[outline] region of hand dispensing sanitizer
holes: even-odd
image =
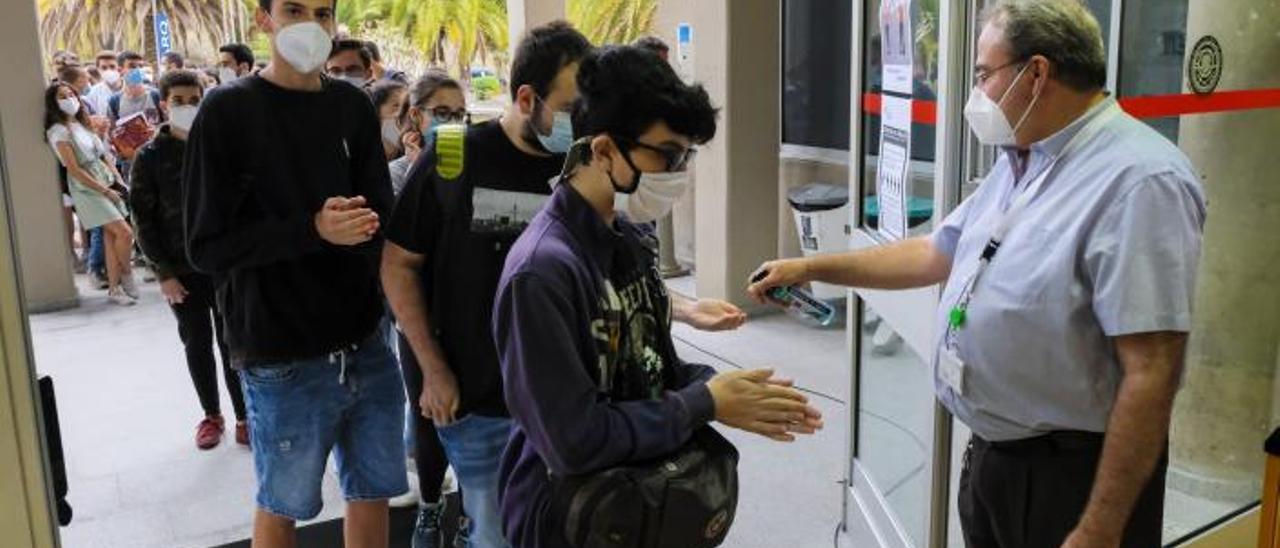
[[[837,311],[835,307],[817,298],[811,292],[796,286],[780,286],[772,288],[767,291],[768,296],[786,306],[788,312],[795,316],[814,322],[823,327],[832,325],[836,320]],[[768,275],[768,270],[761,270],[752,279],[752,283],[762,280]]]

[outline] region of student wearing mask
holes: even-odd
[[[398,116],[403,106],[408,90],[405,84],[395,81],[375,81],[369,89],[369,95],[379,116],[383,147],[388,161],[392,160],[402,155],[401,131]]]
[[[252,51],[247,45],[239,43],[230,43],[219,47],[219,60],[217,66],[219,84],[229,84],[237,79],[251,74],[254,67],[254,56]]]
[[[295,545],[295,522],[314,518],[322,508],[321,486],[330,452],[334,454],[339,482],[346,500],[345,545],[352,548],[385,547],[388,541],[388,500],[407,491],[403,435],[405,398],[399,367],[382,331],[386,313],[378,283],[378,259],[382,245],[381,220],[388,215],[393,199],[376,115],[366,93],[323,75],[336,24],[333,0],[260,0],[255,16],[259,28],[271,37],[272,60],[260,73],[214,89],[204,100],[189,137],[183,188],[187,251],[195,269],[213,275],[223,310],[229,353],[242,378],[258,487],[253,545],[266,548]]]
[[[443,71],[431,70],[412,85],[398,115],[399,126],[403,129],[401,139],[404,154],[389,163],[393,189],[398,197],[407,182],[408,173],[425,147],[431,146],[434,130],[438,126],[448,124],[464,124],[467,120],[466,99],[460,84]]]
[[[144,69],[146,65],[141,55],[131,51],[124,51],[117,57],[123,72],[124,88],[111,96],[106,113],[113,124],[119,120],[140,112],[146,116],[149,123],[156,124],[160,121],[159,92],[147,84],[147,77]],[[134,151],[120,151],[127,158],[132,158]]]
[[[133,234],[126,220],[126,208],[122,196],[113,188],[123,180],[114,166],[107,145],[91,131],[89,117],[77,92],[67,84],[56,82],[45,91],[45,128],[48,142],[67,171],[70,194],[82,225],[89,230],[102,228],[104,260],[108,283],[108,299],[116,305],[134,305],[139,294],[131,270]]]
[[[697,431],[714,421],[783,442],[821,428],[821,418],[800,393],[766,369],[717,374],[710,367],[683,362],[675,353],[670,331],[670,307],[665,287],[657,272],[652,246],[643,242],[648,233],[614,212],[615,194],[634,194],[652,181],[684,178],[694,146],[712,139],[716,130],[716,112],[702,87],[685,85],[662,59],[639,47],[605,47],[584,58],[576,79],[581,98],[574,116],[576,139],[548,205],[536,216],[507,256],[494,307],[493,330],[502,367],[506,399],[516,424],[500,470],[502,514],[508,540],[520,547],[566,547],[563,518],[551,510],[552,476],[563,477],[594,472],[671,453],[682,447]]]
[[[160,283],[161,292],[175,315],[190,374],[204,415],[196,430],[196,446],[206,451],[219,445],[225,430],[225,421],[220,410],[215,344],[223,365],[223,376],[235,413],[235,440],[239,445],[249,446],[248,427],[239,376],[232,367],[224,340],[222,312],[218,309],[212,277],[194,270],[187,257],[182,216],[182,172],[185,161],[186,141],[203,95],[203,89],[195,72],[179,69],[166,72],[160,81],[161,107],[170,121],[159,129],[156,137],[140,149],[133,165],[132,184],[129,201],[139,243],[152,264]]]
[[[123,89],[123,79],[119,69],[117,53],[109,50],[105,50],[98,53],[95,58],[95,65],[101,74],[102,81],[94,85],[89,92],[88,99],[95,113],[106,115],[111,97]]]
[[[449,149],[466,151],[455,158],[440,158],[435,145],[424,148],[397,205],[389,229],[382,269],[383,283],[401,329],[422,371],[422,389],[417,395],[423,415],[433,421],[463,491],[464,508],[470,520],[469,546],[505,547],[498,513],[497,490],[498,461],[510,431],[510,420],[502,394],[502,381],[490,328],[490,312],[497,279],[507,250],[551,192],[550,180],[558,173],[573,132],[567,116],[576,95],[575,75],[578,61],[591,47],[586,38],[563,21],[532,29],[516,49],[511,74],[512,103],[500,119],[478,124],[454,136],[461,141]],[[421,535],[435,535],[436,523],[420,523]],[[424,507],[423,519],[434,519]]]
[[[90,123],[89,128],[100,137],[104,135],[109,123],[106,118],[95,114],[90,102],[86,96],[90,89],[89,78],[86,70],[78,66],[66,66],[58,71],[57,79],[77,90]],[[77,260],[77,272],[91,272],[96,286],[106,289],[105,260],[101,249],[94,250],[92,243],[93,233],[101,232],[99,228],[92,232],[84,232],[82,240],[86,245],[84,262]],[[67,169],[59,163],[58,174],[63,196],[64,212],[64,220],[69,239],[74,243],[74,225],[73,214],[74,202],[71,197]]]
[[[372,76],[372,58],[371,54],[362,41],[351,39],[342,39],[335,41],[325,66],[325,72],[334,79],[345,81],[361,89],[365,89],[371,80]]]
[[[107,115],[113,127],[122,119],[141,113],[147,125],[147,140],[154,136],[154,129],[162,120],[159,104],[161,100],[159,92],[146,83],[147,78],[143,70],[145,63],[142,57],[135,52],[125,51],[119,55],[118,60],[124,71],[124,89],[112,96],[108,105]],[[128,177],[132,174],[131,163],[137,151],[131,145],[120,139],[113,139],[112,144],[118,154],[118,167],[120,172],[125,175],[124,186],[129,186]]]

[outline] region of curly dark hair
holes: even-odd
[[[71,118],[62,111],[58,104],[58,89],[65,88],[70,91],[71,95],[79,99],[78,92],[71,87],[68,83],[60,81],[53,81],[46,89],[44,94],[45,104],[44,128],[46,132],[55,125],[70,122]],[[73,119],[86,127],[90,127],[90,120],[87,112],[82,103],[82,107]]]
[[[672,131],[700,144],[711,140],[716,134],[718,110],[712,105],[708,94],[700,84],[685,84],[669,65],[651,50],[634,46],[607,46],[599,49],[582,60],[577,76],[580,98],[575,107],[573,119],[576,136],[607,134],[634,140],[658,122],[665,122]]]

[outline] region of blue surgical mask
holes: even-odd
[[[534,132],[539,141],[546,150],[554,154],[563,154],[567,153],[573,141],[573,128],[570,114],[558,111],[554,113],[554,119],[552,131],[550,135],[546,136],[537,131]]]
[[[434,118],[436,117],[429,117],[427,127],[423,130],[422,135],[423,148],[426,149],[434,139],[436,127],[443,125]]]
[[[126,84],[131,85],[140,85],[144,83],[145,79],[145,74],[141,69],[135,68],[126,73],[125,80]]]

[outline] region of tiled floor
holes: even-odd
[[[173,319],[154,284],[143,284],[143,302],[129,309],[107,305],[102,293],[82,288],[83,305],[78,309],[31,317],[37,369],[55,379],[68,466],[70,501],[76,511],[73,524],[61,531],[66,548],[157,548],[208,547],[247,537],[253,509],[251,454],[228,438],[217,449],[203,453],[194,447],[194,428],[201,415],[185,366]],[[828,426],[822,433],[789,445],[734,431],[727,432],[742,453],[740,510],[726,547],[830,547],[841,508],[839,481],[844,471],[845,421],[848,379],[842,330],[811,330],[782,315],[755,318],[737,333],[710,335],[677,326],[678,350],[686,360],[703,362],[719,369],[772,366],[813,392],[812,401],[824,412]],[[340,495],[331,476],[325,486],[326,507],[319,519],[332,519],[341,513]],[[230,418],[231,404],[224,391],[224,413]]]

